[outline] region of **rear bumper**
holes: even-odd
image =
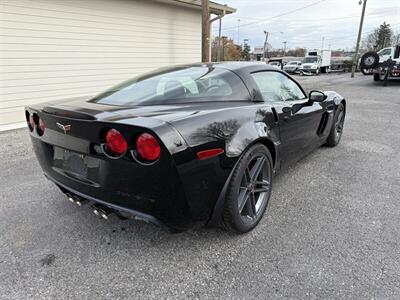
[[[164,224],[164,223],[153,216],[139,211],[128,208],[110,203],[82,193],[64,185],[48,175],[44,174],[46,178],[54,183],[65,193],[78,196],[79,197],[96,203],[107,207],[114,211],[130,215],[134,218],[139,219],[144,221],[168,229],[172,229],[168,225]]]
[[[305,69],[299,69],[299,72],[306,72],[315,73],[317,72],[317,68],[307,68]]]
[[[207,224],[214,209],[215,204],[228,177],[232,168],[232,164],[222,167],[229,160],[224,156],[211,158],[203,161],[180,158],[180,162],[176,166],[176,158],[171,157],[160,161],[153,165],[144,167],[124,158],[113,160],[106,157],[95,157],[88,161],[94,165],[88,169],[86,178],[80,179],[64,171],[55,160],[55,146],[49,144],[36,137],[31,135],[32,144],[39,163],[46,177],[57,185],[66,193],[70,193],[108,207],[113,210],[125,213],[142,220],[176,231],[182,231],[195,227],[201,227]],[[93,159],[99,161],[93,163]]]

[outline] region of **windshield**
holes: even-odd
[[[228,70],[211,67],[185,67],[166,71],[160,71],[137,77],[114,87],[97,96],[90,101],[95,103],[115,105],[147,105],[198,102],[215,101],[241,101],[249,99],[249,94],[247,89],[239,77],[234,73]]]
[[[309,56],[311,57],[306,57],[303,59],[303,63],[314,63],[318,61],[318,57],[314,56]]]

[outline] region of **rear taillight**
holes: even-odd
[[[33,115],[30,115],[29,119],[29,123],[31,131],[33,131],[35,127],[35,124]]]
[[[160,158],[161,149],[160,145],[157,139],[152,135],[148,133],[141,133],[143,134],[139,135],[136,141],[136,149],[138,156],[142,159],[147,162],[153,162]]]
[[[33,115],[34,114],[30,114],[27,110],[26,112],[26,119],[28,127],[31,132],[34,130],[35,126]]]
[[[38,135],[41,136],[44,134],[45,128],[45,124],[43,120],[35,113],[32,113],[32,114],[27,111],[25,113],[28,126],[29,130],[32,132],[33,132],[35,128]]]
[[[35,120],[33,119],[33,115],[29,113],[28,114],[28,127],[30,131],[33,131],[35,128]]]
[[[106,133],[105,138],[106,142],[105,145],[105,149],[108,154],[114,156],[121,156],[127,152],[128,146],[127,142],[122,133],[115,129],[111,129]]]
[[[45,130],[45,124],[43,120],[39,117],[38,116],[38,121],[37,132],[39,136],[42,136],[44,134]]]

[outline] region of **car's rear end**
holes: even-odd
[[[108,215],[110,209],[121,215],[128,214],[161,225],[166,225],[177,230],[185,229],[193,221],[176,167],[176,160],[185,157],[190,160],[190,151],[176,132],[166,124],[156,120],[146,121],[160,132],[166,132],[172,142],[176,143],[175,147],[182,147],[171,152],[151,128],[119,121],[117,116],[109,113],[105,119],[83,112],[55,109],[51,107],[27,108],[26,117],[34,150],[46,177],[57,184],[73,201],[80,203],[86,200],[94,201],[99,213]]]
[[[95,211],[101,215],[106,215],[110,209],[121,215],[129,214],[154,223],[166,225],[177,230],[204,225],[209,219],[237,158],[238,154],[229,156],[225,153],[226,139],[233,134],[238,126],[236,118],[240,115],[241,122],[248,122],[248,117],[242,114],[239,107],[247,105],[251,96],[243,81],[236,73],[225,68],[199,64],[174,67],[139,76],[114,87],[86,101],[77,100],[58,104],[40,104],[26,109],[26,116],[35,152],[46,176],[57,184],[72,201],[79,203],[85,198],[96,203]],[[238,106],[233,115],[225,114],[225,109]],[[220,125],[228,133],[218,134]]]

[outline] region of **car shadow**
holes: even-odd
[[[268,213],[266,213],[258,226],[251,232],[244,234],[238,234],[214,227],[205,227],[192,229],[178,233],[171,232],[164,228],[142,221],[132,219],[122,220],[113,214],[108,220],[101,220],[92,213],[90,209],[86,209],[84,219],[89,222],[88,227],[101,227],[95,231],[101,233],[102,236],[106,235],[107,245],[115,245],[129,243],[134,240],[140,240],[143,245],[148,245],[154,247],[170,247],[174,248],[177,244],[187,248],[195,248],[201,245],[219,243],[229,241],[233,243],[236,241],[252,239],[262,232],[267,235],[266,227],[262,225],[268,221]],[[311,160],[317,150],[314,151],[290,167],[277,174],[274,179],[274,185],[279,186],[284,177],[292,176],[300,168]],[[281,201],[272,192],[270,202]],[[97,238],[93,235],[92,238]]]

